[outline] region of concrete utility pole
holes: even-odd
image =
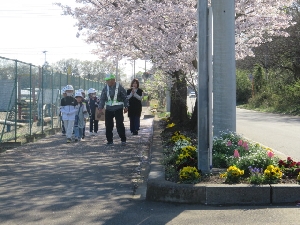
[[[209,135],[208,122],[209,112],[208,107],[209,103],[208,96],[208,81],[209,83],[208,76],[208,0],[198,0],[198,97],[197,95],[198,103],[198,169],[205,173],[210,173],[209,152]]]
[[[235,61],[235,0],[212,0],[213,20],[213,126],[214,124],[213,132],[214,136],[218,136],[221,131],[228,131],[236,132],[236,84]]]

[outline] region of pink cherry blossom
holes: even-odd
[[[187,73],[195,73],[197,70],[195,62],[197,58],[197,1],[193,0],[153,1],[136,1],[120,0],[116,1],[96,0],[76,0],[76,7],[58,5],[62,7],[65,15],[69,15],[77,20],[78,34],[84,37],[85,41],[89,43],[95,43],[97,47],[93,52],[101,58],[115,59],[119,60],[123,58],[138,59],[147,59],[151,61],[155,67],[160,68],[164,71],[177,71],[181,70]],[[279,36],[286,36],[287,34],[284,29],[293,24],[291,21],[292,17],[285,12],[286,7],[291,6],[294,0],[277,1],[271,0],[258,1],[256,0],[235,0],[235,40],[236,58],[239,59],[248,56],[253,56],[252,48],[271,40],[272,35]]]
[[[227,146],[232,146],[232,142],[230,140],[227,142]]]

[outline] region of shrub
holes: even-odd
[[[281,179],[282,175],[282,172],[281,172],[279,167],[276,167],[272,165],[269,165],[265,171],[264,169],[264,179],[265,183],[279,183],[277,182]]]
[[[197,167],[197,151],[196,147],[192,146],[185,146],[187,147],[182,147],[180,151],[178,157],[177,155],[176,165],[178,169],[179,170],[184,167],[188,166]]]
[[[233,132],[228,131],[226,132],[224,131],[220,133],[219,137],[214,137],[213,142],[213,147],[212,151],[213,157],[212,162],[215,168],[216,167],[221,168],[225,168],[229,166],[228,162],[227,164],[228,159],[233,153],[235,149],[238,145],[238,141],[242,139],[242,137]]]
[[[232,166],[230,166],[225,173],[220,174],[221,179],[222,178],[226,178],[225,182],[228,183],[239,183],[241,178],[244,174],[244,170],[240,170],[239,168],[234,165]]]
[[[258,168],[249,166],[248,168],[250,172],[250,175],[248,179],[250,184],[263,184],[264,182],[264,177],[263,170],[262,168]]]
[[[297,176],[300,171],[300,162],[298,162],[294,161],[291,157],[287,157],[287,159],[285,160],[279,160],[278,163],[279,166],[284,175],[290,178],[295,177]]]
[[[264,170],[266,169],[268,165],[278,165],[277,163],[279,159],[278,158],[273,156],[272,157],[267,153],[271,150],[267,150],[259,145],[255,145],[251,147],[252,149],[240,157],[236,157],[232,156],[229,157],[228,161],[230,164],[234,164],[245,171],[244,177],[245,176],[246,177],[250,175],[249,165],[253,168],[261,168]]]
[[[252,84],[248,76],[249,73],[246,71],[237,70],[236,73],[236,99],[237,103],[247,103],[249,98],[251,98],[252,90]]]
[[[293,174],[294,177],[300,185],[300,174],[299,172],[300,162],[295,162],[289,157],[285,160],[281,160],[275,155],[271,149],[262,146],[258,144],[249,142],[233,132],[228,131],[226,132],[221,132],[220,137],[215,137],[213,143],[213,167],[227,168],[225,173],[220,174],[220,178],[225,178],[225,183],[238,183],[243,180],[252,184],[277,183],[279,182],[284,174]],[[171,136],[171,132],[162,133],[167,140],[164,140],[164,157],[162,162],[165,167],[165,179],[173,182],[188,183],[196,183],[201,182],[202,179],[205,180],[205,174],[202,174],[197,168],[197,149],[192,143],[191,139],[178,131],[175,131]]]
[[[267,184],[267,183],[271,184],[278,183],[282,176],[282,172],[281,172],[280,168],[273,165],[269,165],[264,171],[262,168],[255,168],[257,167],[252,168],[251,166],[249,167],[250,173],[250,175],[248,179],[251,184]]]
[[[184,167],[195,167],[197,164],[197,158],[196,147],[192,146],[190,138],[189,138],[177,131],[173,133],[173,134],[169,140],[165,142],[164,154],[164,158],[162,162],[166,169],[166,179],[172,181],[177,182],[178,180],[185,183],[192,182],[190,178],[188,179],[180,178],[180,173]],[[185,173],[182,176],[184,177],[187,169],[186,169],[181,173]]]
[[[180,182],[183,183],[198,183],[200,180],[200,173],[199,173],[197,168],[196,167],[186,166],[181,169],[179,173]]]
[[[249,166],[259,168],[266,169],[268,165],[277,165],[278,159],[271,150],[260,145],[251,143],[245,140],[239,135],[232,132],[222,132],[220,137],[214,139],[213,148],[213,167],[226,168],[231,165],[235,165],[240,169],[244,170],[244,177],[250,176]]]

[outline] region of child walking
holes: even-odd
[[[99,122],[96,118],[95,111],[98,107],[99,101],[100,101],[99,97],[96,96],[96,90],[94,88],[90,88],[88,91],[88,95],[89,97],[88,102],[90,109],[90,135],[97,135],[98,129],[98,122]]]
[[[60,110],[62,114],[62,117],[66,131],[67,143],[69,143],[72,141],[73,125],[74,127],[75,114],[77,111],[74,107],[78,104],[73,96],[74,89],[72,85],[68,85],[65,87],[65,91],[67,96],[66,97],[61,99],[61,103]]]
[[[75,98],[77,102],[76,108],[77,110],[75,117],[74,127],[75,137],[75,142],[80,141],[83,137],[84,134],[83,133],[85,126],[85,119],[89,117],[89,115],[87,111],[86,103],[82,101],[84,100],[81,91],[79,91],[75,93]]]
[[[60,110],[59,114],[61,122],[62,134],[62,136],[66,136],[66,130],[64,124],[64,122],[62,118],[62,113]],[[64,99],[61,101],[65,101],[65,98],[67,95],[65,91],[65,87],[63,87],[61,91],[62,95],[62,99]]]
[[[90,108],[88,102],[87,98],[86,100],[85,91],[82,89],[78,89],[78,92],[81,92],[83,98],[82,102],[85,103],[88,114],[90,114]],[[85,126],[83,129],[83,134],[82,139],[86,138],[85,137]]]

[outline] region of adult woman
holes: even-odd
[[[138,135],[138,131],[140,126],[140,118],[142,110],[142,102],[141,104],[143,94],[143,90],[141,89],[139,89],[139,82],[137,79],[133,79],[131,83],[131,88],[127,90],[127,97],[129,101],[128,114],[129,119],[130,117],[130,130],[133,135]]]

